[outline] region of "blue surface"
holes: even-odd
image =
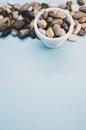
[[[17,38],[12,38],[14,37],[10,36],[4,39],[0,39],[0,130],[86,130],[86,45],[85,40],[86,42],[86,37],[78,37],[78,43],[73,43],[66,41],[62,47],[58,49],[49,49],[44,46],[39,40],[33,40],[29,38],[22,41]],[[28,0],[18,0],[18,2],[24,3]],[[2,0],[4,2],[0,1],[0,4],[5,4],[7,0]],[[61,0],[62,4],[65,0]]]

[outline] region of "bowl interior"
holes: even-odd
[[[47,39],[48,40],[57,40],[58,39],[59,40],[66,37],[68,35],[72,33],[74,25],[74,22],[70,14],[66,12],[66,11],[59,8],[49,8],[45,9],[39,13],[38,14],[35,19],[35,29],[38,34],[39,32],[39,35],[43,38]],[[45,10],[49,12],[58,11],[60,11],[66,14],[67,18],[70,22],[70,25],[69,30],[64,36],[56,38],[50,38],[46,36],[45,36],[40,32],[38,28],[37,21],[38,21]]]

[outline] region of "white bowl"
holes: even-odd
[[[34,25],[35,29],[35,31],[37,35],[39,38],[40,39],[41,39],[45,46],[49,47],[50,48],[56,48],[61,46],[64,42],[64,41],[68,39],[73,30],[74,24],[74,22],[70,14],[63,10],[58,8],[49,8],[45,9],[43,11],[39,12],[35,19]],[[45,10],[49,11],[47,12],[56,11],[60,11],[65,13],[67,17],[71,24],[69,29],[68,34],[67,32],[64,36],[57,38],[48,38],[48,37],[43,35],[38,29],[37,22],[38,21]]]

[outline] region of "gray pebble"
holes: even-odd
[[[18,35],[19,35],[20,38],[24,38],[28,36],[29,36],[30,32],[29,34],[30,30],[28,29],[22,29],[24,30],[20,30]]]
[[[13,26],[17,29],[21,29],[25,24],[25,22],[21,20],[17,20],[14,24]]]
[[[8,24],[6,23],[2,24],[0,26],[0,32],[4,31],[8,26]]]

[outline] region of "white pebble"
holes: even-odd
[[[45,30],[41,28],[39,28],[39,30],[42,34],[46,36],[46,30]]]
[[[8,4],[10,5],[14,5],[16,3],[12,0],[8,0]]]
[[[23,19],[22,15],[19,15],[18,20],[23,20]]]
[[[78,24],[75,30],[74,34],[78,34],[81,29],[81,24],[78,23]]]
[[[0,15],[0,20],[4,18],[3,15]]]
[[[33,9],[33,7],[31,5],[28,9],[28,11],[32,11]]]
[[[67,39],[72,42],[76,42],[77,40],[77,38],[75,34],[71,34],[69,38]]]
[[[46,33],[49,38],[53,38],[54,37],[54,33],[52,29],[53,28],[49,28],[47,31],[47,33]]]
[[[41,28],[45,28],[47,26],[47,22],[44,20],[38,20],[38,22],[37,22],[39,27]]]
[[[53,2],[50,2],[49,5],[50,8],[57,8],[57,4]]]
[[[72,3],[71,10],[74,12],[78,12],[79,11],[79,7],[77,5],[73,4]]]

